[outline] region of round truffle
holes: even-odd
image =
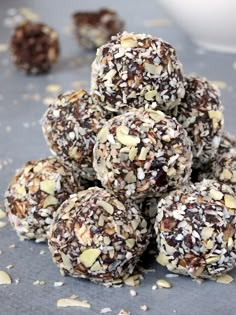
[[[236,151],[236,137],[228,132],[224,131],[223,132],[221,138],[221,139],[217,154],[220,155],[233,151]]]
[[[137,34],[124,32],[124,33],[113,36],[109,42],[98,49],[97,54],[92,66],[91,91],[98,99],[104,103],[104,106],[108,111],[121,113],[126,111],[130,108],[145,108],[160,109],[164,111],[173,107],[180,103],[181,98],[184,96],[184,81],[182,71],[182,66],[177,58],[175,50],[170,44],[159,38],[144,34]]]
[[[5,205],[7,214],[12,227],[14,228],[21,239],[34,239],[38,242],[47,240],[47,235],[54,213],[62,202],[64,202],[71,194],[76,193],[79,189],[79,185],[70,169],[55,158],[46,158],[41,160],[27,162],[17,173],[13,178],[5,194]]]
[[[236,261],[236,200],[233,190],[227,185],[213,181],[206,180],[199,183],[172,192],[158,203],[155,227],[159,252],[157,259],[159,263],[165,266],[172,272],[192,276],[190,277],[211,278],[223,274],[234,268]]]
[[[66,164],[71,165],[76,172],[80,176],[89,180],[95,180],[95,173],[93,169],[93,149],[97,133],[104,124],[106,120],[103,111],[99,105],[94,103],[89,95],[83,90],[72,92],[67,92],[58,96],[57,100],[52,104],[50,105],[43,118],[42,128],[47,142],[52,152],[62,159],[63,159]]]
[[[98,187],[94,187],[70,196],[70,198],[61,205],[56,214],[50,230],[49,243],[49,248],[52,254],[53,260],[63,273],[76,277],[87,278],[95,282],[118,283],[123,277],[132,273],[137,262],[147,246],[149,237],[147,231],[147,223],[140,214],[136,206],[129,201],[122,203],[112,194]]]
[[[235,192],[236,192],[236,150],[232,151],[224,154],[220,156],[213,162],[212,167],[212,174],[216,180],[217,180],[226,184],[230,185]]]
[[[198,167],[209,162],[215,155],[219,146],[220,142],[223,125],[223,107],[221,103],[219,93],[217,88],[204,78],[194,77],[185,77],[185,95],[180,104],[170,113],[183,125],[192,141],[193,163],[193,167]]]
[[[21,24],[17,26],[11,38],[10,47],[11,52],[13,61],[18,68],[23,69],[27,73],[37,74],[38,73],[44,73],[48,72],[53,64],[57,61],[59,54],[59,42],[57,32],[49,26],[42,23],[37,23],[26,21]]]
[[[80,45],[81,46],[88,49],[95,49],[106,43],[110,39],[112,35],[116,35],[118,33],[122,32],[124,27],[124,21],[120,18],[116,12],[108,9],[102,9],[97,11],[79,12],[75,13],[73,16],[74,27],[76,36]]]
[[[188,182],[190,176],[192,160],[191,143],[183,127],[174,119],[164,114],[163,112],[150,110],[145,111],[139,110],[120,115],[113,118],[107,122],[97,135],[97,139],[94,149],[94,168],[97,174],[98,179],[102,182],[103,187],[118,194],[120,199],[130,198],[135,200],[139,200],[153,196],[157,197],[169,190],[184,184]]]
[[[227,132],[223,131],[219,147],[217,153],[211,161],[206,164],[201,165],[199,168],[193,168],[192,173],[192,178],[193,182],[196,182],[201,181],[204,179],[216,179],[225,182],[222,177],[220,180],[220,173],[224,172],[223,171],[224,165],[226,168],[230,168],[233,170],[234,166],[232,164],[232,159],[234,159],[234,157],[236,150],[236,137],[231,134]],[[230,179],[227,183],[231,185],[233,184]],[[222,156],[223,155],[226,157],[222,158]],[[230,176],[228,173],[228,177]]]

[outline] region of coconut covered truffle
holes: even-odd
[[[52,104],[50,105],[43,118],[42,128],[47,142],[53,153],[65,161],[65,163],[71,165],[78,175],[89,180],[95,180],[95,173],[92,166],[93,160],[93,149],[97,133],[106,121],[103,111],[99,105],[94,103],[89,95],[83,90],[72,92],[67,92],[58,96],[57,100]]]
[[[47,235],[54,213],[62,202],[68,198],[70,194],[76,193],[79,189],[79,185],[70,169],[55,158],[47,158],[40,160],[27,162],[17,173],[13,178],[5,194],[5,205],[7,214],[12,227],[14,228],[21,239],[34,239],[39,242],[47,240]]]
[[[219,156],[226,153],[233,151],[236,151],[236,137],[228,132],[224,131],[223,131],[220,143],[217,154]]]
[[[42,23],[36,23],[28,21],[24,21],[23,23],[16,27],[13,34],[11,38],[10,47],[13,62],[18,68],[23,69],[26,73],[30,73],[35,74],[48,72],[53,64],[57,61],[59,54],[59,44],[58,35],[56,31],[47,25]]]
[[[236,261],[236,200],[233,190],[227,185],[213,181],[206,180],[194,185],[184,187],[180,190],[173,191],[158,203],[156,223],[155,224],[159,254],[157,261],[171,271],[177,273],[192,276],[190,277],[211,278],[223,274],[234,268]]]
[[[200,181],[204,179],[216,179],[225,182],[223,174],[223,170],[224,166],[228,169],[234,169],[233,162],[236,151],[236,137],[231,134],[227,132],[223,131],[219,147],[217,153],[214,157],[209,163],[202,165],[198,168],[194,168],[192,171],[192,178],[193,182]],[[234,177],[228,174],[228,179],[232,179]],[[231,184],[235,185],[230,181],[227,182],[230,186]],[[226,157],[222,158],[222,156],[223,155]],[[222,173],[222,176],[219,175]],[[227,178],[227,173],[226,176]]]
[[[142,255],[148,244],[147,224],[135,205],[129,201],[122,203],[112,194],[98,187],[94,187],[73,195],[61,205],[56,214],[50,230],[49,243],[49,248],[52,254],[53,260],[63,273],[76,277],[87,278],[96,282],[117,283],[122,281],[122,277],[126,276],[132,273],[140,255]]]
[[[181,98],[184,96],[184,83],[181,64],[177,58],[175,50],[170,44],[159,38],[144,34],[124,33],[113,37],[109,42],[98,49],[96,58],[92,65],[91,91],[104,103],[104,106],[108,111],[121,113],[126,111],[130,108],[144,108],[160,109],[164,111],[173,107],[180,103]]]
[[[221,182],[222,182],[231,186],[236,193],[236,150],[232,151],[224,154],[220,156],[213,162],[212,167],[212,174],[214,178]]]
[[[174,109],[171,113],[184,127],[192,141],[193,161],[193,166],[198,167],[209,162],[215,155],[219,146],[220,142],[223,125],[223,106],[222,106],[217,88],[204,78],[194,77],[185,77],[185,96],[182,100],[180,105]]]
[[[90,49],[95,49],[106,43],[111,37],[111,36],[123,31],[124,22],[119,16],[116,12],[108,9],[100,9],[102,10],[94,11],[82,12],[78,12],[73,15],[74,28],[75,34],[77,38],[80,45],[85,48]]]
[[[121,199],[130,198],[136,200],[141,200],[147,197],[158,196],[169,190],[188,182],[191,171],[192,157],[190,141],[184,129],[176,120],[169,117],[162,112],[149,110],[150,111],[134,111],[115,117],[107,122],[97,135],[97,140],[94,149],[94,168],[100,181],[105,188],[116,193]]]

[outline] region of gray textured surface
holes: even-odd
[[[40,14],[42,20],[55,27],[59,32],[62,45],[62,54],[59,62],[49,75],[33,77],[28,77],[14,69],[9,62],[8,53],[0,53],[0,165],[4,160],[9,162],[0,171],[0,202],[9,181],[17,169],[28,160],[33,158],[38,159],[49,154],[38,122],[46,108],[42,101],[49,94],[45,92],[45,87],[49,84],[60,84],[63,90],[71,89],[73,81],[84,81],[84,87],[89,89],[90,64],[95,54],[81,51],[72,37],[65,34],[65,30],[70,21],[70,14],[78,9],[84,8],[88,9],[108,5],[118,10],[126,20],[127,25],[126,29],[130,31],[150,33],[162,37],[170,42],[175,46],[182,61],[186,72],[193,72],[207,77],[211,80],[222,81],[222,98],[225,105],[225,128],[235,134],[236,96],[236,71],[233,67],[236,56],[213,53],[207,53],[193,46],[185,36],[172,25],[164,27],[149,26],[151,20],[158,19],[167,19],[166,15],[159,7],[158,3],[154,0],[144,1],[130,0],[110,1],[80,0],[76,1],[50,0],[31,1],[23,0],[0,1],[0,43],[7,43],[11,30],[3,25],[9,8],[29,7]],[[169,314],[192,315],[205,315],[218,314],[231,315],[236,313],[235,295],[236,283],[226,286],[208,280],[201,285],[196,284],[190,278],[181,277],[171,279],[174,287],[170,290],[160,290],[152,291],[151,287],[157,278],[164,277],[166,272],[158,266],[156,273],[149,273],[142,282],[141,286],[137,287],[138,296],[133,298],[129,294],[130,287],[108,289],[88,282],[67,277],[62,279],[58,270],[53,263],[45,245],[41,245],[30,242],[20,242],[14,232],[9,226],[0,229],[0,248],[3,252],[0,256],[0,270],[6,270],[7,265],[11,264],[15,267],[8,271],[13,280],[13,284],[8,286],[0,286],[0,315],[33,314],[37,315],[66,314],[98,314],[103,307],[109,307],[114,311],[107,314],[117,314],[121,308],[129,310],[132,315],[144,314],[139,309],[140,305],[145,304],[149,306],[148,315],[165,315]],[[56,299],[67,297],[73,294],[88,300],[93,307],[89,310],[76,308],[64,309],[56,309]],[[36,280],[45,280],[47,285],[39,286],[31,285]],[[54,281],[64,281],[64,286],[59,288],[53,288]],[[31,98],[39,93],[41,100],[37,101]],[[13,242],[17,248],[8,248]],[[44,255],[39,254],[41,250],[46,250]],[[14,283],[19,278],[19,284]],[[232,275],[236,276],[235,270]]]

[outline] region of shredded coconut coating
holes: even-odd
[[[182,103],[171,112],[171,116],[173,116],[183,125],[192,141],[193,163],[193,167],[198,167],[209,162],[215,155],[219,146],[224,122],[223,111],[223,106],[220,100],[219,92],[217,88],[204,78],[194,77],[185,77],[185,95],[181,102]]]
[[[203,278],[211,278],[225,273],[234,268],[236,260],[236,200],[233,190],[228,186],[224,184],[209,180],[205,180],[194,185],[184,187],[180,190],[173,191],[158,203],[155,227],[159,252],[157,259],[159,263],[166,267],[172,272],[190,276],[194,278],[198,277]]]
[[[104,103],[104,106],[108,111],[121,113],[126,111],[130,108],[148,108],[166,110],[174,107],[179,104],[184,95],[184,82],[181,64],[177,58],[175,50],[171,45],[160,38],[152,37],[151,35],[130,33],[124,32],[124,33],[113,36],[109,42],[98,49],[96,57],[92,65],[91,91],[100,101]]]
[[[83,90],[72,92],[67,92],[58,96],[57,100],[52,104],[50,105],[43,118],[42,128],[47,142],[52,152],[62,159],[63,159],[66,164],[71,165],[78,175],[86,179],[91,180],[95,180],[95,173],[92,166],[93,160],[93,149],[97,133],[106,121],[103,111],[99,105],[94,103],[89,95]]]
[[[80,189],[79,184],[75,178],[71,170],[55,158],[46,158],[41,160],[27,162],[17,173],[13,178],[5,194],[5,206],[8,217],[11,224],[21,239],[35,239],[37,242],[42,241],[46,241],[49,228],[52,221],[53,215],[62,202],[64,202],[71,194],[75,193]]]
[[[166,116],[163,112],[150,110],[146,111],[139,110],[131,112],[115,117],[107,122],[98,134],[96,143],[94,149],[94,168],[100,181],[105,188],[116,193],[122,199],[130,198],[136,200],[141,200],[146,197],[159,196],[171,189],[187,183],[190,177],[192,161],[191,143],[184,129],[176,120]]]
[[[56,214],[50,230],[49,243],[49,248],[52,254],[53,260],[60,269],[62,273],[68,274],[75,277],[88,278],[92,281],[97,282],[109,283],[113,284],[122,282],[122,278],[132,273],[137,262],[149,243],[149,236],[147,230],[147,224],[145,220],[141,215],[136,205],[129,201],[122,203],[112,194],[98,187],[94,187],[73,195],[61,205]]]

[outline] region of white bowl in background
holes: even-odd
[[[236,0],[159,0],[159,1],[169,14],[177,23],[191,38],[195,43],[204,48],[211,50],[232,53],[236,53]]]

